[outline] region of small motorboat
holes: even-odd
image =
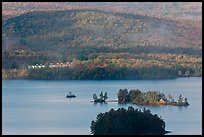
[[[70,92],[69,93],[66,97],[67,98],[73,98],[77,96],[75,95]]]

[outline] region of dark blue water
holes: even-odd
[[[116,102],[110,102],[106,104],[95,104],[91,103],[92,97],[94,93],[99,94],[101,91],[108,92],[108,99],[117,99],[117,92],[120,88],[135,89],[140,89],[145,92],[152,90],[158,90],[162,92],[166,95],[171,94],[176,100],[180,94],[187,98],[191,106],[186,107],[168,106],[143,106],[133,105],[133,107],[143,109],[144,107],[150,109],[152,113],[160,116],[166,122],[166,130],[171,130],[173,135],[178,134],[188,135],[189,134],[202,134],[202,78],[181,78],[173,80],[154,80],[108,81],[55,81],[33,80],[2,80],[2,87],[2,134],[67,134],[90,134],[90,121],[95,120],[97,113],[109,111],[112,108],[116,109],[120,107],[124,107],[126,108],[132,104],[119,104]],[[67,99],[65,97],[69,90],[76,94],[77,98]]]

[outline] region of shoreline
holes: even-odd
[[[46,80],[53,81],[117,81],[115,80],[120,81],[130,81],[141,80],[141,81],[145,80],[143,81],[148,80],[174,80],[182,78],[202,78],[202,76],[193,76],[189,77],[182,77],[170,78],[156,79],[8,79],[2,78],[2,80],[37,80],[48,81]]]

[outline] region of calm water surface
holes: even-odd
[[[108,92],[108,99],[117,99],[117,92],[120,88],[134,89],[140,89],[146,92],[150,90],[158,90],[162,92],[167,96],[171,94],[176,100],[180,94],[187,98],[191,106],[186,107],[168,106],[148,106],[132,105],[135,108],[143,109],[144,107],[150,109],[153,114],[156,114],[165,120],[167,130],[173,131],[170,134],[176,135],[181,134],[202,134],[202,78],[180,78],[173,80],[147,80],[103,81],[57,81],[35,80],[2,80],[2,134],[58,134],[56,135],[65,134],[73,135],[76,134],[90,134],[90,129],[91,121],[95,120],[97,113],[109,111],[112,108],[116,109],[120,107],[128,108],[131,104],[119,104],[116,102],[110,102],[106,104],[95,104],[91,103],[93,93],[100,94],[101,91]],[[76,98],[69,99],[65,98],[66,94],[70,91],[76,94]]]

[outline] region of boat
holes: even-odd
[[[66,97],[67,98],[73,98],[77,96],[75,95],[70,92],[69,93]]]

